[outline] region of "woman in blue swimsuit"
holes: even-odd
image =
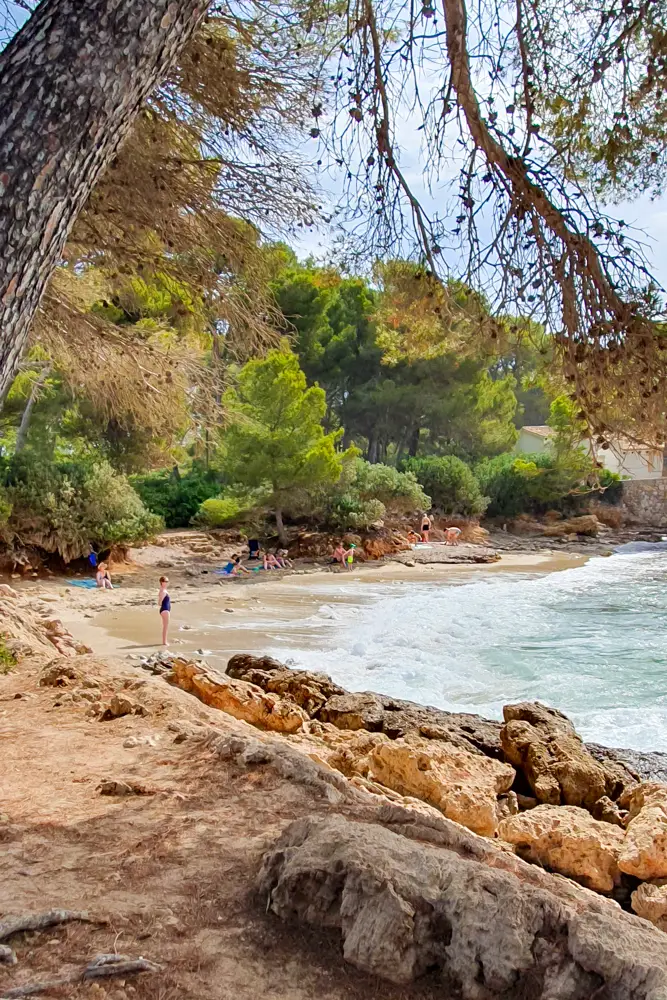
[[[170,619],[171,603],[170,597],[167,588],[169,582],[167,577],[160,577],[160,588],[158,598],[160,616],[162,620],[162,645],[168,646],[168,632]]]

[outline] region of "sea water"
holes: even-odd
[[[667,545],[626,547],[609,558],[594,558],[582,566],[542,576],[501,573],[450,584],[422,582],[391,584],[344,581],[316,585],[322,602],[319,612],[297,629],[283,629],[270,652],[300,668],[323,670],[349,690],[372,690],[454,711],[472,712],[500,720],[504,703],[538,699],[565,711],[585,739],[613,746],[667,751]],[[309,625],[317,633],[317,642],[306,640]],[[356,588],[358,602],[351,601],[350,588]]]

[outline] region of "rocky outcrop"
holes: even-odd
[[[243,720],[259,728],[284,733],[293,733],[301,728],[308,716],[296,704],[275,694],[243,681],[232,679],[200,664],[182,659],[173,659],[171,672],[167,677],[168,682],[196,696],[204,703],[227,713],[235,718]]]
[[[352,822],[337,816],[322,819],[310,817],[292,824],[264,858],[258,886],[269,910],[283,919],[339,932],[345,960],[367,972],[404,985],[428,972],[442,980],[444,995],[457,995],[467,1000],[519,997],[535,1000],[590,1000],[594,995],[607,1000],[664,1000],[667,995],[667,950],[663,935],[649,924],[621,911],[616,905],[547,875],[537,878],[529,867],[497,850],[464,852],[464,837],[456,844],[453,830],[439,838],[435,827],[431,831],[433,844],[421,843],[371,822]],[[450,848],[441,843],[450,836]]]
[[[540,805],[532,810],[503,820],[498,829],[498,836],[515,847],[518,854],[526,860],[572,878],[596,892],[610,893],[620,881],[621,875],[618,862],[624,839],[624,832],[614,825],[596,820],[584,809],[573,806]]]
[[[667,881],[663,884],[642,883],[632,894],[631,901],[632,908],[637,915],[649,921],[663,931],[667,933]]]
[[[602,526],[597,517],[593,514],[587,514],[564,520],[558,520],[543,527],[542,534],[547,537],[562,537],[566,535],[575,535],[596,537]]]
[[[384,732],[391,740],[412,735],[448,742],[460,749],[499,759],[503,757],[500,739],[501,724],[467,713],[454,713],[370,692],[351,693],[336,685],[327,675],[290,669],[269,657],[233,656],[227,667],[227,674],[256,684],[266,691],[274,691],[284,696],[294,697],[298,704],[315,720],[331,724],[343,730],[365,729],[371,732]],[[323,696],[324,703],[316,708]]]
[[[335,696],[344,695],[344,689],[334,683],[328,675],[322,673],[292,670],[271,657],[256,657],[246,654],[237,654],[230,659],[226,668],[226,673],[233,678],[246,681],[283,698],[289,698],[302,708],[311,717],[316,716],[327,700]]]
[[[369,753],[370,776],[379,783],[403,795],[418,798],[438,808],[444,815],[479,834],[490,837],[494,835],[503,816],[518,809],[515,799],[506,797],[516,776],[514,770],[510,765],[454,748],[443,742],[414,738],[410,740],[385,741],[377,744]]]
[[[640,751],[604,747],[594,743],[586,743],[586,747],[596,760],[606,766],[610,765],[624,767],[634,780],[667,782],[667,753]]]
[[[667,785],[652,782],[641,784],[630,790],[621,800],[621,804],[628,807],[628,822],[625,838],[619,860],[619,866],[622,871],[643,880],[659,879],[667,877]]]
[[[329,698],[318,714],[319,721],[332,724],[342,730],[359,730],[363,729],[373,732],[383,731],[384,707],[380,698],[372,693],[342,693]]]
[[[538,703],[521,703],[506,706],[503,710],[505,722],[501,732],[501,743],[507,760],[524,773],[536,798],[542,803],[581,806],[592,810],[596,801],[605,795],[615,801],[625,786],[633,783],[632,775],[620,764],[598,762],[587,749],[569,720],[558,711]]]

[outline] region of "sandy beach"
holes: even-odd
[[[192,578],[180,573],[170,572],[170,589],[173,605],[169,644],[174,652],[192,655],[204,649],[207,660],[220,665],[236,652],[261,653],[274,644],[286,624],[301,643],[317,645],[318,632],[311,625],[299,631],[299,621],[308,621],[323,603],[322,587],[326,588],[326,604],[359,605],[370,600],[367,587],[374,584],[401,586],[423,583],[450,586],[507,573],[539,576],[584,564],[587,556],[546,550],[539,553],[511,553],[490,564],[431,564],[408,566],[394,562],[367,563],[343,574],[322,570],[226,580],[207,574]],[[156,605],[158,570],[135,569],[130,572],[117,574],[118,587],[112,591],[83,590],[62,579],[36,589],[52,603],[55,612],[77,639],[104,656],[137,657],[160,650],[159,619]]]

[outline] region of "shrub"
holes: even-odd
[[[395,468],[379,464],[371,464],[357,457],[344,463],[341,479],[326,495],[323,503],[325,520],[333,527],[341,529],[355,528],[361,529],[383,519],[387,513],[406,514],[430,508],[431,502],[411,472],[400,472]]]
[[[482,491],[491,499],[486,512],[492,516],[505,516],[512,517],[522,512],[536,511],[545,506],[556,504],[575,492],[592,470],[592,459],[578,448],[557,454],[553,452],[519,456],[508,454],[485,460],[476,467],[475,472]]]
[[[414,474],[419,483],[430,496],[432,504],[447,514],[457,514],[467,517],[483,514],[490,500],[483,495],[478,482],[473,472],[465,462],[455,456],[411,458],[406,464],[406,469]]]
[[[154,535],[162,526],[161,519],[147,510],[125,476],[117,473],[108,462],[84,460],[55,463],[38,459],[26,451],[12,458],[5,470],[5,499],[12,509],[3,524],[0,519],[0,533],[9,547],[30,546],[61,555],[65,562],[87,555],[91,545],[99,550],[115,544],[136,544]]]
[[[220,490],[220,475],[216,472],[202,468],[199,464],[194,464],[187,473],[180,475],[177,469],[164,470],[146,475],[138,475],[131,477],[130,482],[139,495],[145,506],[152,512],[162,517],[168,528],[188,527],[198,512],[202,503],[208,499],[217,495]]]
[[[200,507],[194,523],[213,528],[227,527],[240,522],[252,519],[254,513],[266,499],[269,491],[260,489],[250,490],[240,486],[233,486],[225,489],[219,496],[205,500]]]

